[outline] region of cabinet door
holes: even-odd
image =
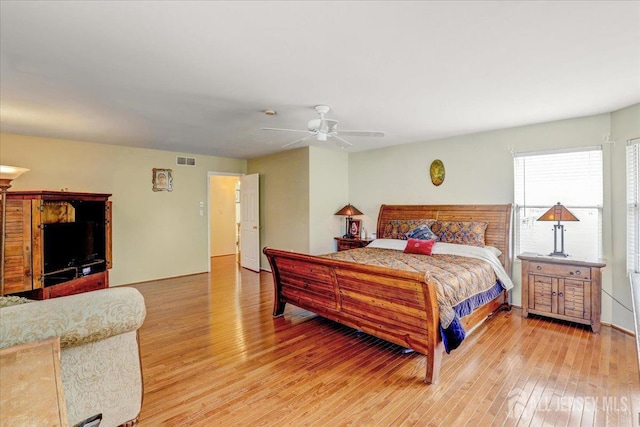
[[[563,304],[560,314],[580,319],[591,319],[591,300],[591,282],[587,281],[582,281],[570,279],[564,279],[564,289],[562,290]]]
[[[31,254],[32,249],[31,234],[31,202],[28,200],[7,200],[5,224],[6,228],[5,237],[6,237],[4,267],[4,293],[7,294],[32,290],[32,277]]]
[[[554,299],[552,294],[555,292],[554,283],[556,280],[546,276],[530,275],[529,278],[529,308],[537,311],[550,313],[554,312]]]

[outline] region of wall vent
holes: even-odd
[[[194,158],[177,156],[176,163],[177,165],[192,166],[196,166],[196,159]]]

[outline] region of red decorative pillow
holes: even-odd
[[[437,240],[427,240],[413,239],[409,238],[406,246],[404,250],[404,253],[416,254],[431,255],[432,248],[436,241]]]

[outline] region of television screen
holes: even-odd
[[[46,273],[70,267],[78,267],[97,259],[105,259],[104,226],[94,222],[71,222],[67,223],[44,224],[44,272]]]

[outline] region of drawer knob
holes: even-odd
[[[561,298],[563,296],[563,292],[559,292],[558,294]]]
[[[575,274],[578,275],[582,274],[581,273],[580,270],[576,270]]]
[[[537,270],[541,270],[542,268],[542,267],[538,265],[536,268]]]
[[[552,296],[556,296],[556,292],[554,292],[556,291],[552,292]]]

